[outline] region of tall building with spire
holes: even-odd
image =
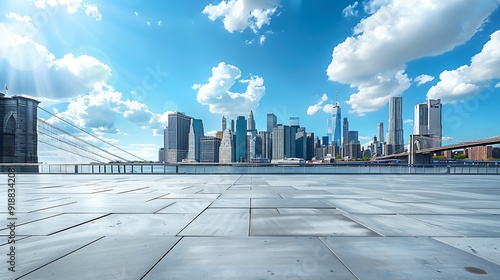
[[[223,163],[227,163],[234,162],[235,160],[235,154],[233,148],[233,133],[228,129],[223,130],[223,134],[219,149],[219,162]]]
[[[254,130],[256,129],[256,125],[253,113],[253,112],[251,109],[248,119],[248,130]]]
[[[192,118],[191,121],[190,126],[190,130],[188,136],[188,142],[189,142],[187,159],[191,160],[200,161],[200,140],[204,135],[204,131],[203,124],[201,119],[196,119]]]
[[[225,130],[227,127],[227,121],[225,116],[223,116],[222,119],[221,131],[225,131]]]
[[[333,106],[332,113],[332,120],[331,122],[332,126],[331,131],[332,129],[332,138],[330,143],[334,144],[335,146],[340,147],[341,145],[341,109],[339,105],[338,100],[336,100],[336,104]]]

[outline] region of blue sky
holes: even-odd
[[[443,135],[447,143],[498,136],[498,106],[500,98],[500,0],[472,1],[468,0],[416,1],[394,0],[343,1],[321,0],[138,1],[37,0],[15,1],[0,2],[0,36],[0,79],[7,84],[10,94],[25,94],[41,100],[41,106],[123,148],[151,160],[156,160],[158,150],[163,144],[162,129],[167,123],[167,112],[178,111],[203,119],[206,133],[219,130],[222,115],[232,118],[254,111],[258,130],[265,130],[266,113],[271,112],[277,115],[279,123],[287,124],[292,116],[300,116],[300,124],[319,137],[326,135],[326,119],[330,117],[329,110],[337,97],[342,108],[342,117],[348,117],[351,130],[358,130],[362,143],[368,143],[377,132],[377,124],[382,121],[388,129],[388,101],[391,96],[403,96],[404,138],[412,133],[413,107],[429,98],[441,98],[443,102]]]

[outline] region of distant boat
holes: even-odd
[[[271,162],[272,164],[283,165],[298,165],[305,164],[305,160],[301,158],[283,158],[285,159],[272,160]]]

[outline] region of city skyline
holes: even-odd
[[[163,145],[163,132],[168,123],[168,112],[183,112],[203,121],[205,134],[212,135],[221,130],[221,117],[227,117],[227,126],[239,115],[247,117],[252,110],[256,131],[267,131],[267,113],[274,113],[277,123],[288,124],[291,117],[298,117],[302,126],[320,138],[328,134],[325,124],[332,116],[337,99],[342,112],[341,119],[347,117],[352,130],[359,131],[359,142],[366,147],[378,133],[378,123],[384,123],[384,137],[389,129],[389,100],[393,97],[403,96],[402,115],[405,146],[414,127],[414,107],[431,99],[442,99],[442,145],[500,135],[488,116],[495,112],[494,106],[500,102],[500,15],[498,0],[484,0],[479,4],[464,0],[445,0],[438,3],[401,1],[313,1],[290,0],[253,1],[249,0],[211,1],[173,1],[152,3],[135,0],[111,4],[104,1],[69,0],[65,1],[34,0],[30,1],[3,1],[0,5],[0,33],[4,39],[0,47],[0,79],[9,88],[8,95],[28,95],[42,102],[40,106],[62,118],[126,150],[150,160],[157,159],[158,151]],[[59,120],[40,113],[41,118],[54,124]]]

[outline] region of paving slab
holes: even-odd
[[[409,217],[447,229],[461,234],[468,237],[500,237],[500,220],[498,216],[494,215],[484,215],[478,214],[476,215],[406,215]]]
[[[344,216],[339,214],[331,215],[296,215],[292,214],[288,215],[269,212],[268,209],[253,209],[251,213],[250,224],[250,235],[253,236],[378,236],[378,234]]]
[[[247,208],[244,212],[240,210],[236,213],[227,213],[220,213],[220,211],[210,211],[204,212],[197,217],[184,229],[179,234],[179,236],[248,236],[249,230],[249,213]]]
[[[500,274],[500,266],[468,253],[427,237],[414,238],[410,237],[377,238],[369,237],[320,237],[324,242],[347,267],[360,279],[477,279],[497,279]]]
[[[21,225],[16,228],[16,235],[19,236],[46,235],[52,234],[69,229],[76,226],[95,221],[106,216],[108,214],[62,214],[43,219]],[[9,229],[5,229],[0,231],[0,236],[9,236]]]
[[[217,237],[212,238],[204,237],[184,237],[143,279],[239,279],[243,280],[250,279],[357,279],[317,238],[305,237],[296,238],[292,237],[247,237],[243,238]]]
[[[117,236],[135,236],[138,238],[153,236],[175,236],[188,224],[196,217],[196,214],[188,214],[138,214],[134,215],[128,214],[112,214],[100,219],[66,230],[67,233],[80,233],[88,235]]]
[[[500,238],[457,238],[439,237],[435,237],[434,239],[444,243],[480,257],[497,264],[500,265]]]
[[[251,199],[251,208],[255,209],[256,208],[336,208],[322,200],[314,199],[259,199],[253,198],[255,199]]]
[[[150,236],[147,238],[141,238],[126,236],[114,236],[110,237],[105,237],[79,250],[28,274],[20,279],[127,279],[139,279],[143,276],[162,258],[178,241],[179,237],[158,237]]]
[[[98,240],[103,237],[95,236],[67,235],[55,235],[53,236],[31,236],[20,240],[16,240],[15,246],[16,248],[16,260],[15,277],[19,277],[46,265],[79,249]],[[2,273],[7,272],[8,265],[6,261],[2,261],[0,264],[0,270]],[[0,248],[4,252],[6,252],[6,247],[10,247],[12,245],[10,244]]]
[[[346,216],[364,226],[384,236],[389,236],[393,237],[402,236],[451,236],[460,237],[464,235],[448,230],[447,230],[435,225],[430,224],[407,217],[403,215],[372,215],[348,214]]]

